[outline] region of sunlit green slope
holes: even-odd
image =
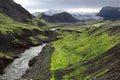
[[[111,22],[107,22],[100,26],[98,25],[94,25],[90,26],[85,29],[86,28],[75,28],[75,27],[67,30],[67,28],[63,28],[58,32],[62,35],[59,36],[57,41],[54,41],[52,44],[54,48],[55,46],[55,50],[52,55],[51,60],[51,64],[52,76],[51,80],[88,80],[92,78],[97,78],[101,76],[109,71],[109,68],[100,68],[95,71],[88,71],[90,67],[93,63],[92,62],[88,62],[100,56],[104,53],[120,43],[120,21],[117,21],[113,23]],[[101,61],[99,60],[95,62],[94,63],[95,65],[92,67],[97,67],[100,63]],[[101,60],[106,57],[108,56],[104,56]],[[104,66],[103,64],[102,66]]]

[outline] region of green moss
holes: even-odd
[[[2,35],[7,35],[8,33],[12,33],[13,34],[17,33],[21,34],[23,29],[31,30],[32,31],[34,29],[38,29],[36,30],[44,31],[42,29],[37,26],[32,25],[18,22],[15,21],[11,18],[4,14],[0,13],[0,33],[4,34]]]
[[[109,71],[109,69],[106,69],[96,74],[94,77],[97,78],[103,75]]]
[[[35,37],[38,37],[36,38],[42,39],[46,39],[48,37],[43,35],[39,35]]]
[[[3,57],[5,55],[1,53],[0,52],[0,57]]]
[[[13,39],[15,40],[12,42],[18,43],[23,43],[19,41],[21,40],[18,39]]]
[[[38,44],[38,40],[37,39],[33,37],[29,37],[29,38],[33,44]]]
[[[27,80],[29,79],[22,78],[19,80]]]
[[[102,76],[102,75],[106,74],[109,70],[110,69],[105,69],[101,71],[99,71],[97,72],[89,75],[84,78],[84,80],[89,80],[90,78],[94,78],[95,79]]]
[[[53,68],[52,66],[53,71],[55,69],[61,69],[69,65],[70,64],[76,63],[80,61],[81,60],[87,60],[85,59],[89,60],[97,56],[106,51],[112,47],[116,44],[113,40],[111,36],[110,38],[107,34],[108,33],[105,33],[100,36],[90,36],[88,37],[84,34],[80,35],[82,36],[77,37],[77,35],[73,33],[74,34],[66,34],[68,35],[61,37],[64,39],[59,40],[54,42],[53,45],[56,49],[55,50],[52,57],[53,63],[52,61],[53,65],[52,64]],[[64,56],[64,60],[63,58]],[[69,56],[70,55],[72,56]]]
[[[64,69],[70,65],[72,64],[71,68],[72,67],[76,69],[74,72],[73,72],[69,74],[64,76],[63,80],[68,80],[73,79],[70,77],[74,76],[76,78],[73,80],[83,80],[86,78],[84,77],[83,76],[84,71],[88,68],[86,67],[81,65],[83,62],[88,61],[98,56],[107,51],[114,46],[119,43],[120,43],[120,36],[119,38],[117,34],[112,35],[108,34],[110,33],[104,30],[106,30],[111,27],[113,27],[111,26],[109,27],[105,27],[101,28],[95,32],[91,34],[92,33],[88,32],[94,29],[87,30],[89,31],[85,31],[81,34],[77,33],[72,32],[74,33],[60,33],[63,34],[59,36],[59,40],[55,41],[52,44],[54,48],[55,46],[55,50],[52,55],[51,60],[51,70],[54,71],[62,69]],[[100,73],[101,74],[99,74],[95,76],[99,76],[101,75],[106,71],[107,71],[106,69],[105,71]]]
[[[49,80],[56,80],[54,77],[54,71],[52,71],[52,78]]]
[[[21,42],[17,37],[16,39],[16,35],[21,36],[24,34],[27,36],[28,36],[26,32],[24,31],[30,31],[31,33],[31,37],[29,38],[33,44],[38,44],[38,40],[35,38],[42,38],[43,39],[47,37],[45,36],[44,36],[37,34],[37,33],[33,35],[32,33],[35,33],[35,30],[37,30],[41,32],[44,32],[44,29],[42,29],[36,25],[38,23],[34,23],[36,24],[34,25],[23,23],[17,22],[15,21],[11,18],[6,15],[5,15],[1,13],[0,14],[0,34],[4,35],[2,36],[6,36],[10,35],[13,41],[11,42],[17,43],[21,43]],[[36,21],[32,20],[30,20],[34,22]]]
[[[13,57],[5,54],[1,52],[0,53],[0,58],[4,58],[3,57],[7,59],[13,59]]]

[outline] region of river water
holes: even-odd
[[[42,45],[34,47],[30,47],[32,48],[26,50],[25,52],[20,55],[20,58],[15,59],[5,70],[5,74],[1,75],[0,76],[0,80],[15,80],[21,78],[21,76],[25,74],[26,70],[30,67],[28,65],[30,60],[39,55],[43,48],[44,47],[47,45],[45,44]]]
[[[41,45],[34,47],[29,48],[31,49],[24,50],[26,51],[19,56],[21,57],[16,59],[5,69],[5,73],[2,75],[0,75],[0,80],[13,80],[20,79],[22,75],[24,75],[29,67],[29,65],[28,65],[30,60],[31,60],[35,57],[39,55],[43,48],[44,47],[47,45],[45,44]],[[51,28],[50,31],[55,31],[61,27],[54,27],[56,28]]]

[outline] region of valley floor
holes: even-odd
[[[111,54],[117,55],[117,52],[119,55],[119,51],[114,53],[114,51],[113,52],[109,52],[109,50],[115,50],[113,49],[117,47],[114,46],[118,46],[117,49],[118,50],[119,50],[120,36],[119,38],[120,33],[120,29],[118,21],[113,23],[109,22],[101,25],[91,25],[91,26],[86,28],[86,29],[79,27],[81,28],[72,28],[74,29],[67,28],[63,28],[58,32],[62,35],[58,36],[58,40],[52,43],[53,47],[55,47],[55,50],[52,55],[51,59],[51,63],[52,79],[50,80],[88,80],[94,78],[97,80],[97,79],[101,79],[98,77],[100,77],[109,72],[110,72],[113,66],[109,67],[107,66],[114,65],[112,64],[117,65],[117,63],[112,62],[106,62],[109,60],[113,61],[112,60],[112,58],[108,57],[113,55]],[[117,62],[119,62],[120,61],[116,59]],[[104,79],[107,80],[107,79],[108,78]],[[101,80],[103,80],[102,78]]]
[[[120,59],[119,61],[120,45],[120,22],[119,20],[114,22],[109,21],[97,22],[86,22],[84,26],[76,26],[72,27],[73,25],[69,27],[70,26],[63,26],[55,24],[48,24],[50,23],[45,24],[37,18],[36,18],[32,20],[28,22],[30,23],[23,23],[14,21],[13,19],[4,14],[0,13],[0,44],[1,42],[0,49],[0,73],[2,74],[5,67],[9,65],[14,59],[19,57],[20,53],[22,52],[29,47],[39,45],[44,43],[48,43],[48,45],[43,49],[42,54],[30,61],[29,65],[30,67],[26,73],[26,74],[22,76],[22,80],[26,79],[29,80],[31,79],[36,80],[88,80],[92,79],[101,80],[118,80],[119,78],[118,73],[119,75],[120,70],[119,69],[119,65]],[[62,27],[55,31],[51,31],[50,28],[53,27]],[[83,23],[76,23],[80,25]]]
[[[32,65],[25,75],[24,74],[23,79],[44,80],[119,80],[120,78],[119,74],[120,70],[119,71],[120,61],[119,57],[120,51],[120,26],[119,21],[115,21],[117,22],[107,22],[92,24],[90,26],[86,27],[64,27],[60,28],[57,32],[59,35],[56,41],[49,43],[49,47],[48,45],[43,51],[41,55],[35,58],[31,61]],[[33,76],[29,76],[33,73],[34,73]]]

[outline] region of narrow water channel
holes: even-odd
[[[21,78],[21,76],[25,74],[26,70],[30,67],[28,65],[30,60],[39,55],[43,48],[43,46],[44,48],[46,44],[42,44],[44,45],[35,46],[37,47],[32,47],[29,49],[25,50],[25,52],[20,55],[20,58],[15,59],[5,70],[5,74],[1,75],[0,76],[0,80],[15,80]]]

